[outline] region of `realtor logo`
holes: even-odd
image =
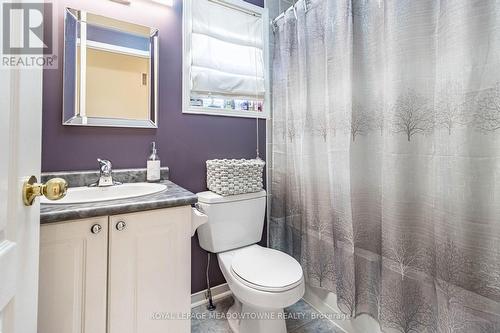
[[[1,67],[37,67],[42,66],[52,68],[56,68],[57,64],[57,58],[53,53],[54,48],[53,41],[55,40],[54,36],[52,20],[52,3],[36,2],[29,3],[25,2],[2,2],[2,17],[1,32],[2,40]]]

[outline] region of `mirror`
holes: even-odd
[[[63,125],[153,128],[157,128],[158,48],[158,30],[152,28],[114,19],[80,10],[66,8],[65,16],[64,39]]]

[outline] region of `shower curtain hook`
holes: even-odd
[[[276,20],[271,20],[270,24],[271,23],[273,33],[275,33],[277,31],[278,27]]]

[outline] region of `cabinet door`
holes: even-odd
[[[107,229],[108,217],[72,221],[60,223],[45,224],[41,226],[40,243],[39,292],[38,319],[38,333],[106,333],[106,295],[107,273]],[[101,229],[94,227],[94,234],[91,229],[95,225],[100,225]]]
[[[108,333],[190,333],[190,320],[168,319],[172,315],[186,315],[190,313],[190,277],[191,263],[190,246],[191,210],[189,206],[179,207],[113,216],[110,217],[109,234]]]

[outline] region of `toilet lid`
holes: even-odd
[[[291,289],[300,284],[303,276],[302,269],[299,263],[292,257],[280,251],[255,245],[239,250],[233,257],[231,269],[237,278],[245,284],[257,289],[265,291],[282,291]]]

